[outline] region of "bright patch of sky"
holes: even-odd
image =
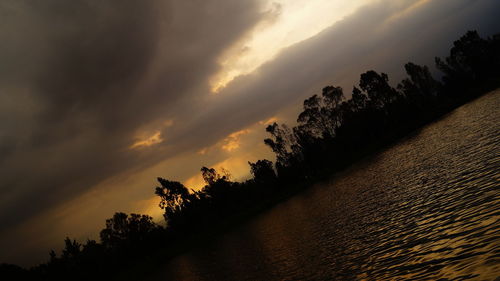
[[[264,63],[274,58],[282,49],[309,38],[347,16],[363,5],[374,0],[358,0],[354,1],[334,0],[264,0],[264,13],[268,14],[267,20],[256,26],[249,35],[226,51],[219,61],[222,68],[218,73],[213,76],[210,82],[212,91],[217,93],[235,78],[252,72]]]

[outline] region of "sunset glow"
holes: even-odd
[[[249,74],[268,61],[273,59],[281,50],[296,43],[309,38],[315,35],[351,13],[357,8],[371,1],[369,0],[348,1],[314,0],[305,1],[301,0],[266,0],[263,11],[268,17],[239,42],[229,48],[219,60],[222,69],[211,78],[210,83],[212,92],[216,93],[220,91],[235,78],[241,75]]]

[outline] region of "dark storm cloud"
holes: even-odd
[[[148,158],[129,150],[135,131],[148,123],[175,115],[176,103],[185,103],[193,97],[186,95],[206,86],[208,77],[217,69],[216,58],[225,48],[239,38],[261,18],[257,1],[118,1],[27,1],[11,0],[0,4],[0,132],[0,231],[42,211],[49,206],[76,195],[103,179],[140,163],[155,161],[155,157]]]

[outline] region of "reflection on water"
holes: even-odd
[[[316,186],[267,212],[235,230],[220,237],[205,247],[178,257],[166,264],[158,279],[189,280],[480,280],[493,280],[500,275],[500,194],[499,190],[500,174],[500,91],[496,91],[460,108],[441,120],[428,126],[415,135],[344,172],[329,183]]]

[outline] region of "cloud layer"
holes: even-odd
[[[1,174],[0,231],[52,204],[76,194],[108,176],[144,161],[145,156],[128,150],[136,134],[151,124],[165,121],[181,107],[186,107],[196,95],[190,93],[203,91],[208,77],[217,69],[216,58],[227,46],[242,36],[261,16],[256,1],[150,1],[146,3],[134,1],[121,1],[119,6],[107,1],[36,1],[2,1],[2,37],[0,74],[1,111],[0,168]],[[10,210],[15,210],[16,216],[5,216]],[[30,202],[19,207],[21,202]]]

